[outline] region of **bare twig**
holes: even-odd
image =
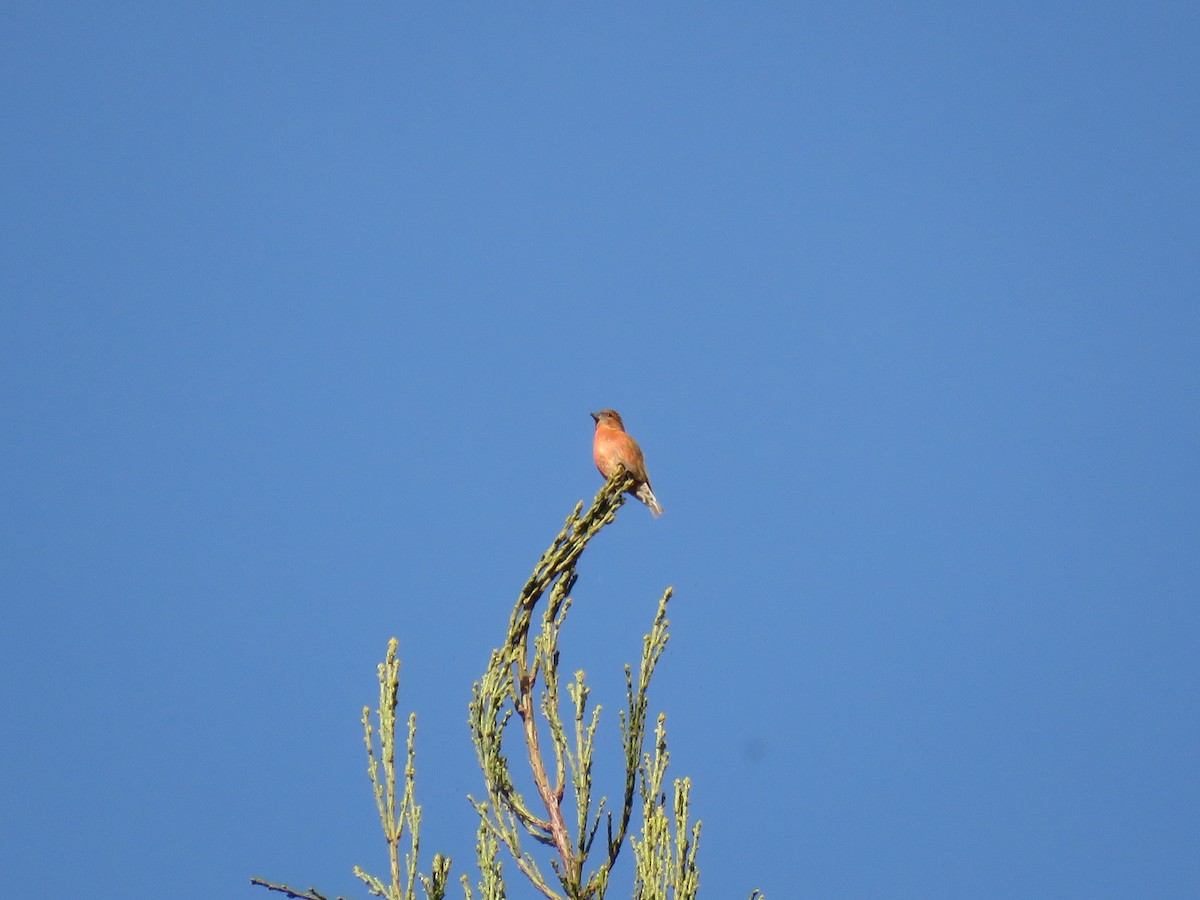
[[[294,889],[285,884],[272,883],[257,877],[250,877],[250,884],[262,886],[272,891],[283,893],[289,898],[296,898],[296,900],[330,900],[327,896],[322,894],[313,887],[303,890]],[[335,900],[346,900],[346,898],[338,896]]]

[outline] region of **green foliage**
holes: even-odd
[[[660,714],[656,726],[654,755],[646,754],[640,769],[640,792],[643,802],[643,826],[641,839],[631,838],[635,859],[635,877],[634,900],[694,900],[699,886],[696,858],[701,824],[689,825],[690,778],[678,779],[674,782],[673,817],[668,815],[663,785],[669,756],[666,743],[665,716]]]
[[[415,745],[416,715],[410,714],[408,722],[403,791],[396,797],[395,736],[400,664],[396,657],[397,639],[393,637],[389,642],[384,662],[378,668],[380,698],[377,713],[379,724],[379,757],[377,759],[369,708],[364,707],[362,717],[369,773],[388,851],[391,881],[388,885],[356,866],[353,872],[368,885],[371,894],[394,900],[415,900],[416,863],[419,847],[420,807],[415,804]],[[440,876],[437,856],[432,877],[422,879],[429,900],[440,900],[444,895],[445,872]],[[403,872],[400,857],[400,843],[407,827],[410,840],[409,849],[404,858]],[[380,779],[380,757],[384,775]]]
[[[549,900],[603,900],[611,872],[628,837],[635,860],[634,900],[694,900],[700,883],[696,859],[701,825],[689,821],[690,779],[675,779],[669,808],[665,783],[668,760],[664,714],[658,716],[652,752],[645,752],[649,686],[668,639],[666,611],[672,592],[669,587],[660,598],[649,633],[645,635],[636,680],[632,666],[625,665],[626,706],[619,713],[624,774],[616,807],[603,795],[596,801],[593,768],[601,707],[589,708],[590,690],[580,669],[563,685],[558,641],[572,604],[570,593],[577,580],[576,564],[588,543],[615,518],[634,479],[620,470],[605,485],[586,512],[579,502],[537,565],[514,605],[505,639],[474,686],[467,719],[484,779],[485,795],[469,798],[478,816],[476,855],[479,880],[473,888],[467,875],[459,877],[466,900],[504,900],[506,893],[502,847],[524,877]],[[370,894],[390,900],[415,900],[418,881],[427,900],[444,900],[450,876],[450,858],[435,854],[429,875],[419,874],[421,807],[415,802],[415,714],[408,715],[402,780],[397,781],[396,734],[399,676],[396,638],[392,638],[378,672],[380,691],[374,726],[368,707],[362,717],[370,778],[385,840],[390,871],[386,880],[354,867]],[[527,799],[515,785],[504,740],[511,727],[535,790]],[[301,890],[255,878],[251,882],[301,900],[330,900],[314,888]],[[636,798],[641,798],[641,836],[628,835]],[[545,600],[537,630],[533,629],[535,609]],[[749,900],[764,900],[757,890]]]
[[[626,775],[617,816],[607,811],[606,797],[594,804],[592,771],[600,707],[588,711],[589,689],[581,670],[566,687],[571,712],[569,724],[563,720],[558,642],[571,605],[570,591],[577,580],[576,563],[589,541],[614,518],[633,479],[620,472],[608,482],[585,515],[579,503],[527,582],[513,611],[504,645],[493,652],[487,669],[473,690],[469,721],[488,793],[485,800],[472,799],[483,827],[508,850],[520,870],[548,900],[603,898],[609,875],[623,845],[630,820],[644,735],[649,682],[666,642],[665,612],[670,590],[660,600],[654,628],[646,640],[636,689],[627,666],[628,712],[622,715]],[[537,797],[532,803],[515,787],[503,745],[504,732],[513,721],[518,722]],[[522,841],[527,837],[554,850],[549,859],[558,886],[551,886],[537,860]],[[606,826],[599,862],[584,874],[601,824]],[[549,593],[538,632],[530,636],[534,608]],[[569,823],[563,807],[569,783],[574,818]]]

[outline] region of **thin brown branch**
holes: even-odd
[[[549,814],[550,836],[559,854],[564,873],[574,873],[577,867],[571,840],[561,809],[562,793],[555,790],[550,781],[540,749],[533,692],[533,683],[531,679],[524,679],[517,707],[523,726],[530,764],[536,788]]]
[[[297,900],[329,900],[329,898],[310,886],[307,890],[299,890],[282,883],[276,884],[257,877],[250,877],[250,884],[264,887],[271,891],[279,892]],[[335,900],[346,900],[346,898],[339,896]]]

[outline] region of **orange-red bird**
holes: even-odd
[[[660,515],[663,511],[652,490],[646,470],[642,452],[636,441],[626,433],[620,416],[615,410],[607,409],[590,414],[596,422],[593,449],[594,461],[601,474],[607,479],[621,466],[636,478],[636,482],[629,492],[649,507],[654,516]]]

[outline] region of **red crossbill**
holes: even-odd
[[[664,511],[652,491],[646,470],[642,452],[636,441],[626,433],[620,416],[615,410],[608,409],[590,414],[596,422],[593,447],[593,457],[598,470],[607,479],[621,466],[634,477],[636,482],[629,492],[650,508],[655,517]]]

